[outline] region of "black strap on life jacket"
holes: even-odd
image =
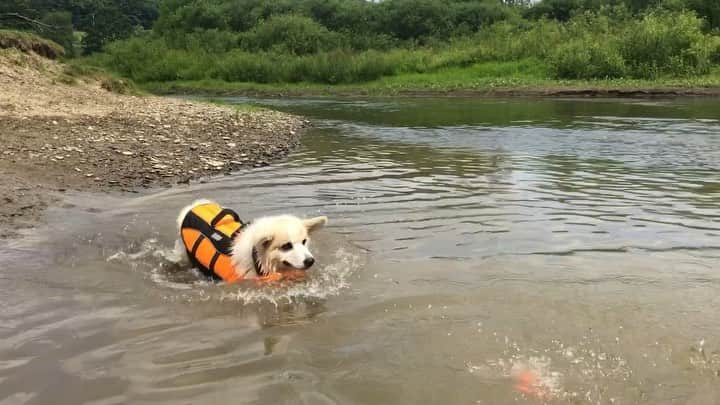
[[[222,280],[213,270],[220,253],[227,255],[232,255],[232,242],[236,235],[251,224],[250,222],[244,223],[239,217],[237,213],[229,209],[225,208],[215,216],[209,224],[190,210],[183,221],[181,228],[189,228],[198,230],[201,234],[188,252],[193,266],[199,269],[205,276],[210,277],[217,281]],[[195,253],[203,239],[211,240],[217,251],[213,257],[207,269],[195,260]],[[214,229],[214,226],[227,215],[231,215],[241,226],[230,238]],[[262,276],[266,275],[261,263],[257,249],[253,246],[252,255],[252,259],[255,271],[258,276]]]
[[[220,253],[227,255],[232,255],[232,243],[233,239],[245,226],[234,211],[228,209],[224,209],[214,217],[210,225],[192,211],[188,212],[182,223],[181,228],[187,228],[194,229],[200,232],[201,234],[188,252],[188,254],[194,267],[199,269],[205,276],[213,278],[215,280],[222,280],[213,270],[214,266]],[[199,246],[203,239],[208,239],[214,246],[217,251],[209,267],[211,268],[206,268],[199,263],[195,258],[195,254]],[[214,229],[214,226],[223,218],[229,214],[237,221],[243,225],[230,237]]]
[[[194,229],[200,232],[203,236],[211,241],[217,250],[226,255],[231,255],[232,251],[232,240],[237,234],[237,232],[229,237],[215,230],[214,226],[217,222],[215,219],[222,214],[221,218],[229,214],[236,218],[237,214],[229,210],[222,210],[229,212],[224,214],[222,212],[212,220],[216,222],[213,224],[208,224],[197,215],[190,210],[183,221],[181,228],[187,228]],[[190,253],[194,256],[195,250],[199,245],[199,241],[203,238],[198,238],[198,240]],[[246,226],[242,225],[239,229],[240,231]],[[241,224],[243,223],[238,220]]]

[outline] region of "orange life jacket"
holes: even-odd
[[[181,235],[184,245],[193,264],[201,270],[205,275],[228,282],[234,282],[242,279],[245,274],[238,274],[235,270],[231,260],[233,239],[242,229],[245,225],[234,211],[222,207],[214,203],[196,205],[185,217],[181,226]]]

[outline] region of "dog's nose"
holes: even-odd
[[[311,257],[310,258],[306,258],[303,263],[305,267],[305,268],[309,268],[315,263],[315,259]]]

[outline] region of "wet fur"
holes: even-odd
[[[232,262],[236,272],[245,278],[254,278],[258,276],[254,267],[252,254],[253,248],[257,249],[259,261],[264,272],[269,273],[295,269],[304,269],[304,259],[314,259],[309,249],[310,234],[324,226],[327,222],[327,217],[323,216],[309,219],[303,219],[290,215],[279,215],[263,217],[255,219],[233,240],[232,255]],[[177,220],[178,235],[185,216],[197,205],[212,203],[210,200],[202,199],[194,202],[181,210]],[[181,239],[176,244],[176,249],[181,256],[187,259],[187,254]],[[292,243],[292,250],[286,251],[280,248],[287,243]],[[293,265],[289,268],[286,263]]]

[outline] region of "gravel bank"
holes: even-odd
[[[92,79],[84,79],[68,84],[63,77],[63,66],[56,62],[10,50],[3,50],[0,56],[0,133],[4,142],[0,152],[0,195],[4,196],[0,209],[0,238],[14,236],[19,228],[35,225],[45,209],[64,190],[99,191],[134,191],[146,187],[169,186],[208,176],[223,174],[249,167],[266,165],[287,155],[297,145],[301,131],[308,123],[301,118],[278,112],[262,110],[237,110],[233,108],[167,98],[127,96],[112,93],[104,89],[103,83]]]

